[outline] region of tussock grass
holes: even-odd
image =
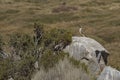
[[[57,65],[56,63],[56,66],[52,68],[48,71],[46,72],[47,71],[43,71],[45,70],[41,68],[40,71],[38,71],[32,80],[80,80],[78,79],[83,80],[91,80],[90,75],[85,72],[85,71],[80,68],[77,68],[71,64],[67,58],[63,59],[65,60],[61,60]]]

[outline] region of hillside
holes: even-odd
[[[109,65],[120,70],[120,58],[119,60],[120,54],[120,14],[119,16],[120,10],[120,1],[118,0],[21,0],[0,0],[0,33],[3,37],[4,35],[4,40],[7,42],[9,38],[8,38],[10,34],[17,32],[20,33],[25,33],[34,35],[33,34],[33,26],[35,22],[42,24],[43,24],[46,31],[49,32],[49,30],[53,29],[54,28],[64,29],[70,31],[75,35],[79,36],[79,30],[78,32],[79,26],[80,25],[82,25],[85,30],[84,30],[85,35],[87,36],[95,39],[105,46],[105,47],[110,53],[109,61]]]

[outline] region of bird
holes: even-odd
[[[85,36],[82,31],[83,27],[81,26],[80,25],[79,32],[84,38]]]

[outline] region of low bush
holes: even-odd
[[[39,60],[39,62],[40,66],[44,68],[45,70],[49,70],[51,68],[55,66],[55,63],[56,65],[59,61],[60,60],[64,59],[64,58],[67,54],[63,52],[58,53],[60,54],[55,54],[53,51],[49,50],[45,50],[45,51]]]
[[[0,61],[1,62],[0,65],[1,69],[0,70],[0,79],[4,80],[9,78],[10,77],[14,78],[16,80],[30,80],[35,70],[35,66],[34,65],[37,60],[39,64],[39,67],[41,67],[45,69],[47,71],[51,68],[55,66],[59,61],[64,59],[65,56],[68,56],[68,54],[63,52],[62,50],[69,44],[71,43],[71,39],[72,35],[71,32],[68,31],[63,29],[53,29],[49,31],[51,32],[44,32],[43,25],[34,24],[35,31],[34,29],[34,35],[33,37],[27,34],[15,33],[11,35],[10,34],[9,46],[11,53],[9,57]],[[0,40],[0,48],[2,51],[3,43],[1,37]],[[18,57],[19,57],[19,59],[15,59]],[[55,47],[58,46],[57,48]],[[42,52],[41,50],[42,47]],[[56,49],[58,50],[55,50]]]
[[[13,48],[16,54],[21,55],[23,55],[18,53],[24,52],[23,53],[33,49],[34,47],[34,42],[32,38],[30,38],[32,37],[26,34],[25,34],[16,33],[12,35],[11,34],[9,43],[10,47],[12,47]]]
[[[64,47],[71,43],[71,39],[72,35],[71,32],[68,31],[63,29],[52,29],[51,31],[45,34],[44,39],[44,43],[46,47],[50,47],[53,51],[53,48],[57,45],[61,43],[63,44],[62,47]]]
[[[1,59],[0,62],[0,80],[8,80],[6,79],[10,76],[8,75],[14,75],[12,73],[14,72],[14,68],[11,60],[9,59]]]

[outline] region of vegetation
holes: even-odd
[[[72,35],[71,32],[68,31],[63,29],[55,29],[57,28],[53,29],[49,32],[46,34],[45,33],[44,39],[44,43],[46,44],[43,44],[47,47],[51,48],[53,50],[57,50],[57,51],[62,48],[62,49],[66,47],[64,46],[68,46],[66,45],[70,44]],[[57,48],[56,45],[58,45],[58,49],[55,48]]]
[[[71,64],[75,67],[80,68],[83,70],[85,71],[83,72],[89,73],[88,66],[83,63],[79,62],[81,61],[76,60],[72,57],[69,59]]]
[[[34,49],[34,44],[33,40],[29,35],[16,33],[10,36],[10,42],[9,40],[10,48],[11,46],[18,55],[20,51],[23,51],[24,53],[27,52],[27,51],[32,49],[33,47]]]
[[[47,70],[47,71],[51,68],[55,66],[59,61],[59,60],[63,60],[66,55],[67,57],[67,54],[63,52],[60,52],[57,56],[53,51],[47,50],[46,50],[39,60],[40,62],[40,66],[44,68],[43,69]]]
[[[2,40],[0,36],[0,49],[6,52],[11,54],[14,52],[18,57],[20,56],[21,61],[14,62],[13,60],[9,59],[1,60],[1,57],[0,60],[0,67],[2,67],[0,73],[0,79],[7,78],[8,74],[6,73],[8,69],[11,72],[15,71],[17,75],[16,74],[16,80],[19,76],[18,75],[21,74],[21,80],[25,80],[25,78],[29,78],[25,76],[22,79],[23,75],[21,73],[17,73],[21,68],[24,72],[26,70],[22,68],[25,66],[28,70],[30,69],[32,70],[27,72],[32,72],[33,69],[29,68],[27,65],[33,64],[37,59],[39,60],[37,56],[40,54],[45,53],[44,55],[53,57],[53,56],[52,52],[56,54],[61,53],[60,49],[70,43],[70,38],[71,34],[79,36],[78,27],[80,24],[85,28],[84,32],[86,36],[91,37],[102,43],[105,48],[110,52],[109,61],[109,65],[120,70],[120,63],[119,59],[120,55],[120,48],[119,50],[120,44],[120,33],[119,35],[120,29],[120,20],[119,15],[120,11],[119,7],[120,3],[120,0],[78,0],[66,0],[67,1],[61,0],[9,0],[0,0],[0,33],[2,36]],[[35,22],[44,24],[44,26],[39,25],[44,28],[43,34],[39,44],[36,47],[35,40],[35,35],[37,35],[33,32],[33,23]],[[60,45],[64,43],[66,44],[61,47],[60,47],[56,49],[56,45]],[[45,62],[41,64],[44,65],[49,65],[49,63]],[[61,7],[64,2],[66,6],[62,7]],[[42,60],[46,59],[42,55]],[[71,10],[71,8],[76,8],[75,10]],[[15,70],[12,70],[11,67],[12,66]],[[57,59],[55,63],[59,62]],[[64,33],[60,32],[64,30]],[[64,11],[67,9],[69,11]],[[10,66],[5,66],[7,65],[12,65]],[[49,61],[49,58],[48,60],[45,61]],[[77,62],[74,63],[78,64]],[[34,33],[34,37],[33,34]],[[61,41],[62,38],[62,42]]]
[[[0,34],[0,51],[4,50],[3,49],[4,41],[3,43],[2,36]]]
[[[45,70],[41,68],[40,71],[38,71],[32,80],[57,80],[55,79],[60,80],[94,80],[90,78],[92,77],[90,75],[86,73],[87,72],[82,69],[83,68],[78,68],[72,65],[67,58],[64,59],[59,61],[55,66],[50,69],[48,69],[50,70],[46,72]]]
[[[14,69],[12,63],[10,59],[4,59],[6,60],[0,59],[0,68],[1,66],[0,71],[0,79],[2,80],[6,80],[7,78],[7,76],[8,78],[11,73],[11,76],[12,76],[11,72],[12,74],[14,71]],[[8,67],[8,65],[9,65],[9,66]]]
[[[64,59],[65,55],[67,55],[66,53],[62,52],[62,49],[64,49],[71,41],[71,37],[72,37],[71,33],[65,30],[57,29],[53,29],[49,32],[51,33],[44,33],[44,30],[42,25],[35,24],[34,27],[34,34],[35,35],[31,36],[27,34],[16,33],[12,34],[9,36],[10,38],[9,42],[7,44],[9,43],[9,46],[7,45],[10,49],[10,55],[6,58],[2,58],[0,62],[0,68],[1,66],[0,73],[0,79],[5,80],[9,78],[10,77],[14,78],[16,80],[30,80],[33,73],[36,70],[34,64],[37,61],[39,61],[39,67],[43,67],[46,71],[47,70],[50,68],[55,66],[59,61],[60,60]],[[0,39],[0,49],[4,51],[3,47],[2,49],[3,44],[2,39]],[[58,46],[63,48],[58,49],[60,48],[57,48],[56,52],[55,50],[55,46],[62,43],[62,45]],[[5,54],[4,52],[3,54]],[[51,45],[53,46],[50,46]],[[7,66],[8,65],[10,66]]]

